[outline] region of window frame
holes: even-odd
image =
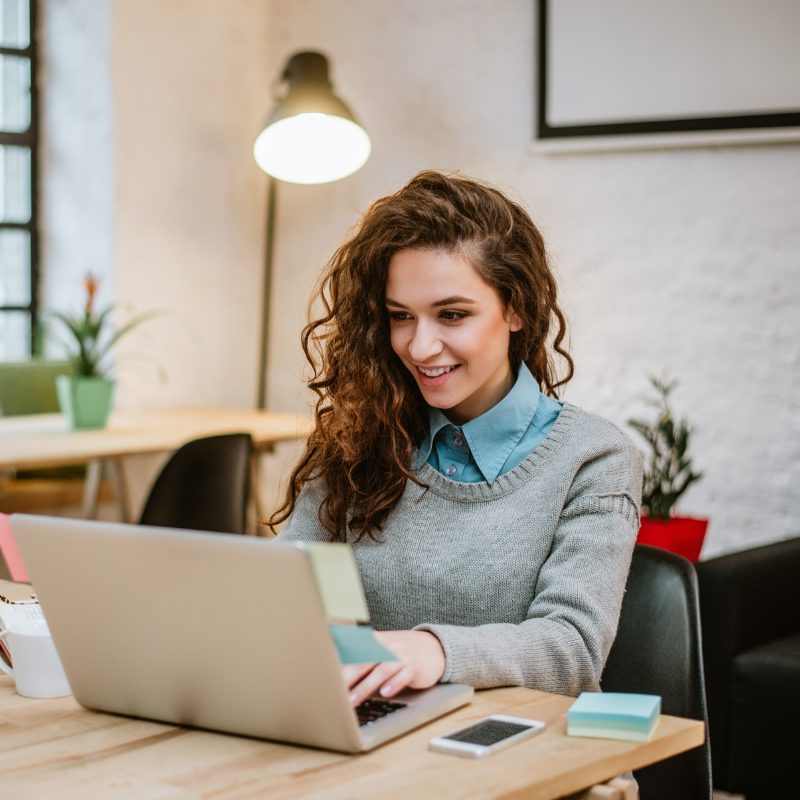
[[[27,47],[21,48],[0,46],[0,55],[29,58],[31,91],[30,104],[30,125],[26,131],[14,133],[0,131],[0,145],[26,148],[30,153],[31,216],[27,222],[0,222],[0,230],[19,230],[28,232],[30,239],[30,302],[25,305],[0,305],[0,314],[23,311],[29,314],[30,330],[28,357],[41,355],[39,292],[40,275],[39,267],[39,109],[37,0],[28,0],[29,26],[29,42]]]

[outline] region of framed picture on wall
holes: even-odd
[[[800,2],[791,0],[679,0],[663,3],[619,0],[588,3],[583,0],[537,0],[537,59],[535,140],[546,149],[601,149],[800,140]]]

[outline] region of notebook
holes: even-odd
[[[375,698],[358,718],[350,704],[308,549],[300,545],[243,536],[18,514],[11,517],[14,536],[40,600],[74,696],[86,708],[226,732],[346,752],[365,751],[470,701],[472,687],[445,683],[421,692],[406,691],[389,701]]]

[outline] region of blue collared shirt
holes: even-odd
[[[420,444],[418,462],[420,466],[426,461],[443,475],[453,480],[467,483],[485,481],[492,484],[497,477],[514,468],[531,453],[549,432],[562,408],[562,404],[556,400],[542,395],[538,384],[525,364],[521,364],[515,384],[502,400],[483,414],[461,426],[452,424],[440,409],[429,408],[429,434]]]

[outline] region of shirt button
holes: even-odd
[[[460,435],[455,435],[454,438],[454,444],[458,447],[464,446],[463,445],[464,441],[462,436]]]
[[[451,464],[447,468],[446,472],[448,476],[453,476],[457,472],[457,468],[456,466]]]

